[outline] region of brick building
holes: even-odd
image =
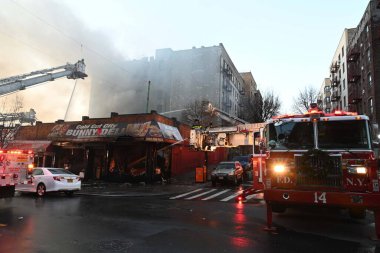
[[[372,122],[375,129],[377,128],[380,120],[380,35],[380,1],[371,0],[368,5],[360,22],[356,29],[355,33],[349,43],[348,48],[347,62],[348,66],[347,70],[348,80],[348,96],[349,110],[368,115]]]

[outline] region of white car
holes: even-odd
[[[81,178],[77,175],[65,169],[61,168],[55,168],[37,167],[33,169],[32,174],[28,180],[20,184],[16,185],[16,191],[23,192],[34,192],[40,197],[44,196],[46,192],[65,192],[66,195],[72,196],[75,191],[81,190]]]

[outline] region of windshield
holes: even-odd
[[[348,121],[318,121],[317,125],[318,137],[318,148],[325,149],[366,149],[370,148],[370,144],[369,137],[367,133],[366,121],[360,120],[362,121],[354,120]],[[269,141],[268,143],[268,147],[273,150],[305,149],[309,149],[314,147],[313,122],[280,122],[268,124],[266,136]]]
[[[224,163],[226,164],[221,164],[217,165],[217,168],[215,169],[234,169],[234,164],[232,163]]]
[[[52,169],[47,169],[53,174],[68,174],[73,175],[73,173],[69,171],[62,168],[56,168]]]
[[[360,120],[354,120],[352,121],[322,121],[318,123],[318,132],[319,148],[334,149],[340,148],[349,149],[369,149],[369,137],[367,134],[366,121]]]
[[[269,145],[271,149],[280,150],[287,149],[309,149],[314,146],[313,135],[313,126],[311,122],[281,122],[272,123],[268,125],[268,135]]]

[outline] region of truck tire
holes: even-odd
[[[38,197],[43,197],[46,193],[46,186],[42,183],[38,184],[38,185],[36,189],[36,193]]]

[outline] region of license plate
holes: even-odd
[[[219,177],[219,179],[223,180],[223,177]]]
[[[68,184],[69,183],[72,183],[73,181],[73,179],[67,179]]]

